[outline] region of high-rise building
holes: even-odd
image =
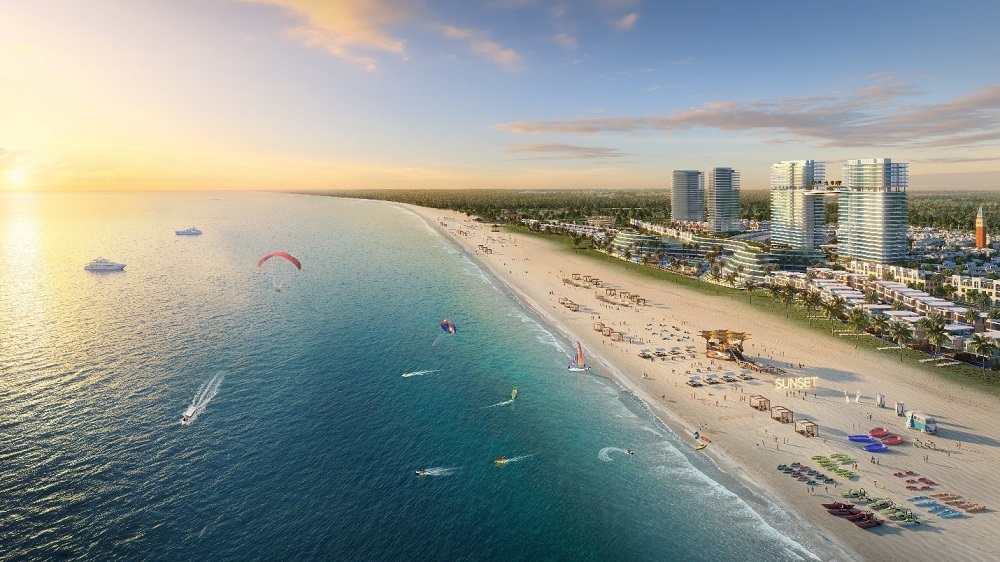
[[[676,222],[681,221],[705,221],[705,201],[704,178],[703,172],[694,170],[674,170],[671,195],[671,219]]]
[[[975,226],[976,234],[976,248],[987,248],[987,238],[985,217],[983,207],[980,205],[976,218]]]
[[[717,167],[709,171],[706,186],[706,200],[708,227],[709,233],[723,233],[736,231],[740,229],[740,175],[739,171],[729,168]]]
[[[811,160],[777,162],[771,166],[771,241],[794,249],[811,250],[818,249],[826,240],[822,229],[825,224],[824,203],[824,191],[816,188],[825,180],[825,163]]]
[[[886,159],[849,160],[843,167],[843,178],[845,189],[839,192],[839,253],[841,257],[884,263],[900,261],[907,257],[908,197],[906,190],[908,179],[908,165],[904,163],[894,163]]]

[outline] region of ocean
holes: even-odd
[[[570,373],[565,369],[575,345],[553,332],[453,244],[406,210],[388,203],[273,193],[186,192],[182,193],[0,193],[0,554],[4,560],[805,560],[827,558],[778,506],[754,494],[665,427],[638,398],[598,372]],[[180,417],[210,378],[222,384],[189,426]],[[128,264],[123,272],[89,273],[82,266],[98,256]],[[301,271],[279,257],[257,266],[258,258],[279,249],[301,260]],[[195,225],[205,232],[200,236],[176,236],[173,231]],[[438,325],[447,317],[458,331],[447,335]],[[512,460],[503,467],[493,463],[501,455]]]

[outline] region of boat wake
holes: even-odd
[[[515,399],[512,399],[505,401],[488,406],[487,408],[493,408],[502,406],[514,403]]]
[[[534,456],[534,454],[531,454],[527,455],[523,455],[507,459],[506,462],[507,464],[520,461]]]
[[[435,467],[425,469],[424,476],[447,476],[451,475],[461,467]]]
[[[598,456],[601,461],[608,462],[612,461],[610,454],[612,452],[619,452],[623,454],[628,454],[628,450],[615,447],[606,447],[599,450]]]
[[[206,410],[208,404],[216,395],[223,381],[225,375],[224,371],[220,371],[203,384],[202,384],[183,416],[181,423],[187,425],[193,423],[198,416]]]
[[[406,372],[402,374],[402,377],[422,376],[423,375],[439,372],[439,370],[421,370],[423,371]]]

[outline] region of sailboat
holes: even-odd
[[[589,367],[585,364],[582,346],[578,340],[577,345],[577,352],[576,356],[568,367],[568,371],[584,371],[589,370]]]

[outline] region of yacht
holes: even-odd
[[[192,227],[184,230],[175,230],[176,235],[201,235],[202,231],[193,226]]]
[[[118,263],[99,257],[98,258],[90,262],[84,266],[84,269],[88,271],[122,271],[126,266],[126,264]]]

